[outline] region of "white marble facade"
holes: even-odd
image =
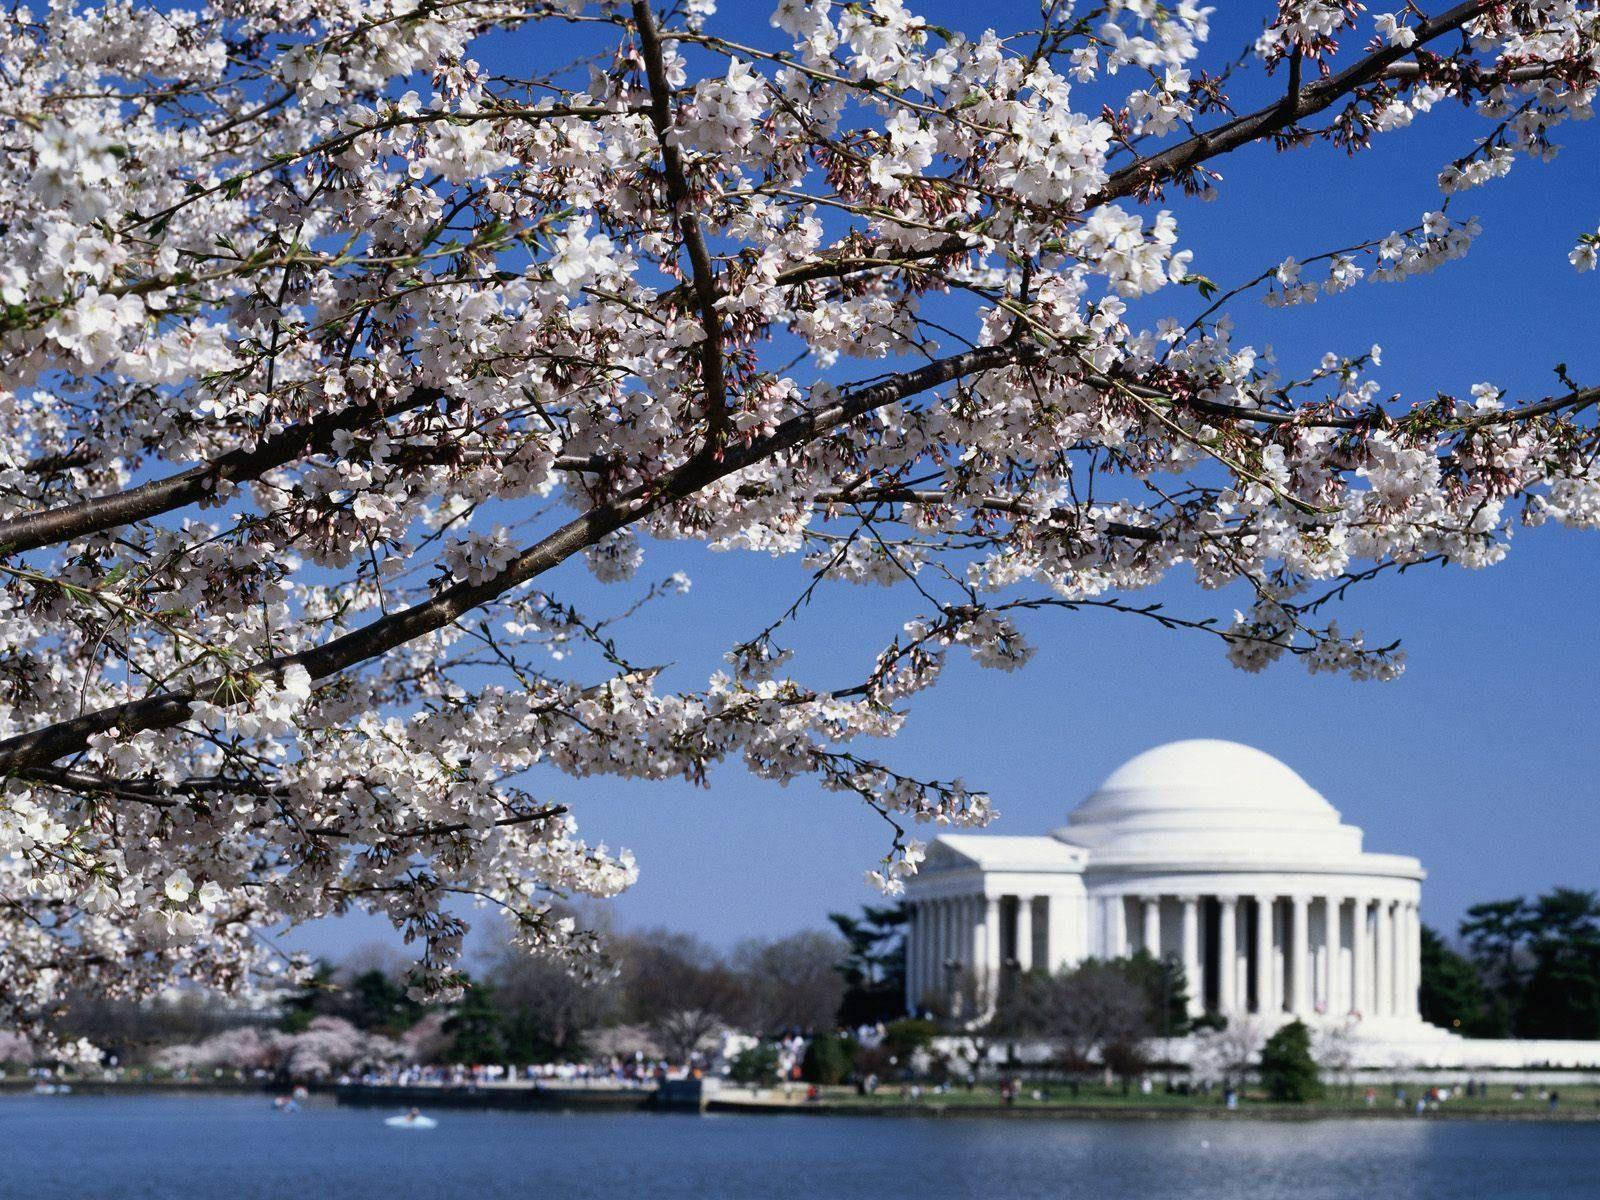
[[[1270,1023],[1288,1019],[1358,1021],[1369,1030],[1400,1034],[1421,1024],[1417,1006],[1420,950],[1419,887],[1425,873],[1416,857],[1364,852],[1361,830],[1342,823],[1336,810],[1289,767],[1261,751],[1225,741],[1189,740],[1157,747],[1128,761],[1070,814],[1067,825],[1046,836],[949,835],[936,838],[922,871],[909,883],[907,1004],[913,1010],[985,1005],[1006,971],[1068,967],[1088,957],[1120,957],[1143,949],[1184,963],[1193,1011],[1258,1016]]]

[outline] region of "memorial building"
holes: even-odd
[[[1364,850],[1361,829],[1344,823],[1333,806],[1289,767],[1262,751],[1223,740],[1185,740],[1149,749],[1118,768],[1051,833],[1044,836],[946,835],[934,840],[922,870],[909,883],[907,1004],[912,1011],[985,1003],[1009,972],[1069,967],[1089,957],[1116,958],[1142,951],[1176,958],[1184,967],[1192,1010],[1235,1018],[1252,1014],[1272,1025],[1289,1019],[1359,1021],[1366,1030],[1402,1036],[1418,1030],[1421,862],[1415,857]]]

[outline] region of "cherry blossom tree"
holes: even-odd
[[[890,822],[877,880],[892,892],[922,856],[916,825],[981,825],[991,813],[983,792],[903,772],[862,752],[861,739],[890,736],[954,649],[1006,671],[1027,660],[1026,613],[1102,608],[1212,637],[1247,671],[1283,658],[1372,679],[1400,670],[1399,651],[1340,631],[1328,610],[1352,585],[1423,562],[1495,563],[1515,522],[1600,523],[1593,389],[1564,371],[1551,393],[1396,396],[1384,388],[1377,349],[1331,346],[1321,361],[1281,365],[1236,332],[1241,305],[1293,305],[1430,271],[1467,252],[1478,228],[1456,196],[1554,152],[1553,130],[1591,114],[1600,31],[1595,3],[1560,0],[1406,3],[1383,15],[1340,0],[1266,2],[1251,51],[1209,48],[1209,10],[1187,0],[1050,0],[1022,33],[941,29],[894,0],[781,0],[759,45],[731,39],[709,0],[659,6],[567,0],[63,0],[12,12],[0,36],[0,211],[6,246],[0,273],[0,998],[8,1020],[33,1028],[73,989],[137,996],[179,975],[226,990],[287,969],[257,931],[357,909],[383,914],[417,944],[416,989],[456,986],[467,898],[505,911],[522,946],[584,967],[594,943],[550,907],[554,895],[615,895],[636,876],[632,857],[580,839],[560,775],[702,780],[720,762],[860,796]],[[1409,226],[1211,282],[1183,246],[1173,198],[1228,195],[1220,164],[1238,150],[1324,146],[1350,171],[1373,140],[1447,110],[1472,114],[1479,128],[1437,172],[1440,203]],[[668,540],[795,560],[804,590],[794,607],[729,633],[727,661],[699,687],[672,689],[627,650],[623,617],[688,587],[649,566],[652,546]],[[896,587],[905,616],[853,678],[792,656],[792,623],[812,590],[844,582]],[[1179,619],[1133,595],[1181,567],[1205,589],[1243,590],[1241,612]],[[1593,212],[1573,215],[1572,267],[1594,266]],[[574,601],[582,571],[618,589],[605,613]],[[482,67],[480,46],[510,38],[515,72]]]
[[[1215,1086],[1241,1083],[1257,1063],[1268,1036],[1267,1028],[1261,1020],[1251,1017],[1231,1021],[1222,1028],[1206,1028],[1195,1033],[1192,1040],[1193,1049],[1189,1064],[1189,1078],[1193,1083]]]
[[[190,1075],[220,1071],[268,1071],[294,1079],[325,1079],[341,1071],[377,1069],[403,1061],[407,1056],[407,1046],[380,1035],[364,1032],[342,1018],[314,1017],[307,1029],[293,1034],[248,1025],[218,1033],[197,1043],[181,1043],[163,1048],[154,1057],[155,1064],[164,1069]]]

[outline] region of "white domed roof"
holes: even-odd
[[[1332,806],[1285,763],[1258,749],[1235,742],[1216,739],[1190,739],[1168,743],[1143,752],[1113,771],[1082,808],[1116,797],[1120,807],[1169,806],[1176,803],[1186,806],[1290,810],[1338,817]]]
[[[1141,753],[1114,771],[1071,815],[1056,837],[1094,850],[1094,861],[1135,858],[1143,861],[1203,856],[1253,860],[1341,857],[1361,853],[1361,830],[1342,824],[1337,810],[1291,768],[1260,750],[1225,740],[1193,739],[1166,744]]]

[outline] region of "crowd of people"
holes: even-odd
[[[339,1081],[372,1086],[478,1088],[506,1087],[563,1088],[586,1087],[634,1088],[659,1082],[663,1078],[681,1078],[694,1068],[646,1058],[642,1055],[595,1062],[561,1062],[519,1065],[493,1064],[410,1064],[373,1069],[341,1077]]]

